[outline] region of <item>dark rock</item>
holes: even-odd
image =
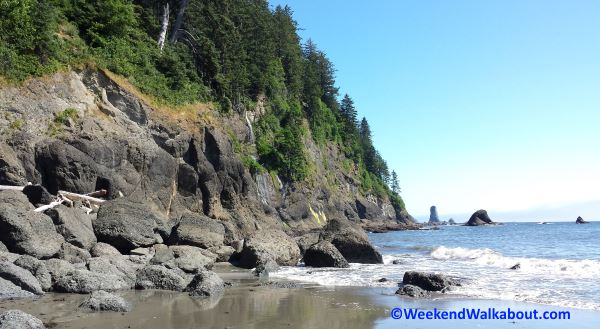
[[[381,208],[376,204],[362,197],[356,198],[356,207],[359,218],[362,219],[372,220],[377,219],[382,219],[383,215]]]
[[[378,280],[377,281],[377,282],[381,283],[386,282],[390,281],[386,278],[382,278]]]
[[[516,270],[521,268],[521,267],[520,263],[518,263],[509,268],[512,270]]]
[[[201,271],[197,274],[196,274],[186,289],[190,296],[199,297],[208,297],[223,294],[224,288],[224,283],[222,279],[215,273],[210,271]]]
[[[338,251],[334,245],[327,241],[323,241],[310,247],[306,252],[304,256],[304,262],[306,266],[317,267],[332,267],[345,268],[349,267],[349,264],[339,251]]]
[[[59,250],[64,239],[61,235],[57,233],[51,219],[45,215],[40,213],[5,207],[0,208],[0,239],[11,252],[30,255],[40,259],[53,257]]]
[[[68,208],[62,205],[60,205],[44,212],[52,219],[58,233],[62,235],[66,241],[77,247],[89,250],[96,244],[97,240],[93,229],[91,217],[83,212],[82,210],[73,208]]]
[[[383,263],[382,255],[370,244],[366,233],[359,227],[347,221],[336,219],[330,219],[322,235],[323,239],[331,242],[345,258],[348,262],[355,263],[378,264]]]
[[[28,298],[36,296],[32,293],[22,289],[10,281],[0,278],[0,302],[4,299],[24,298]]]
[[[25,171],[13,149],[6,144],[0,141],[0,185],[10,185],[15,186],[24,185],[28,182],[25,178],[26,174]]]
[[[453,218],[450,218],[448,221],[448,225],[456,225],[456,223]]]
[[[160,265],[149,265],[138,272],[135,285],[136,289],[154,289],[178,291],[184,291],[187,285],[187,280],[174,271]]]
[[[123,198],[119,198],[105,203],[100,207],[97,217],[93,224],[94,231],[99,242],[104,242],[113,246],[123,253],[127,253],[131,250],[140,247],[146,247],[151,246],[156,243],[155,233],[159,233],[160,227],[165,225],[161,215],[151,210],[150,204],[136,202]]]
[[[29,271],[37,279],[41,286],[43,291],[50,291],[52,288],[52,279],[51,275],[46,266],[45,262],[37,259],[31,256],[24,255],[14,261],[14,264],[20,267]]]
[[[66,242],[62,244],[62,245],[57,256],[60,259],[62,259],[71,263],[84,263],[87,259],[91,258],[91,254],[86,250],[72,245],[72,244]]]
[[[590,222],[584,220],[583,219],[580,215],[576,220],[576,224],[586,224]]]
[[[271,259],[268,259],[264,262],[262,262],[257,265],[253,272],[253,274],[259,277],[268,277],[270,273],[278,270],[279,266],[275,261]]]
[[[189,245],[204,248],[218,247],[223,245],[225,230],[224,226],[218,221],[199,214],[191,213],[186,214],[185,213],[173,229],[171,236],[169,240],[169,244],[180,245]]]
[[[392,264],[397,265],[402,264],[402,262],[403,261],[396,259],[392,261]]]
[[[415,298],[420,298],[427,297],[431,294],[428,291],[424,290],[417,286],[407,284],[402,287],[396,291],[396,294],[401,295],[409,296]]]
[[[43,322],[31,315],[19,310],[10,310],[0,314],[0,329],[45,329]]]
[[[117,249],[110,245],[105,243],[100,242],[96,244],[91,248],[90,252],[93,257],[100,257],[104,256],[111,257],[118,257],[122,256],[120,252]]]
[[[87,299],[79,306],[81,309],[93,311],[120,312],[128,312],[131,310],[131,306],[126,300],[121,297],[105,291],[100,290],[92,292],[89,298]]]
[[[29,271],[11,263],[7,262],[0,262],[0,278],[7,280],[18,286],[24,290],[28,291],[37,295],[43,295],[44,292],[40,284],[36,278]]]
[[[440,222],[436,206],[431,206],[430,211],[429,224],[439,224]]]
[[[8,208],[14,208],[23,210],[27,211],[28,210],[32,210],[35,208],[29,201],[26,195],[19,191],[13,190],[5,190],[0,192],[0,207],[3,208],[7,207]]]
[[[64,273],[59,273],[54,284],[54,289],[59,292],[73,293],[88,294],[94,291],[102,290],[109,291],[121,290],[126,289],[130,289],[130,284],[120,277],[113,275],[103,274],[81,269],[74,270]]]
[[[409,271],[404,273],[403,282],[404,285],[413,285],[425,290],[430,291],[442,291],[452,286],[460,285],[459,283],[453,279],[447,277],[440,274],[430,273],[426,273],[411,271]]]
[[[482,225],[495,224],[490,218],[487,212],[487,211],[482,209],[477,211],[473,214],[465,225],[468,226],[478,226]]]
[[[318,243],[319,239],[320,233],[314,232],[312,233],[308,233],[296,238],[295,239],[302,255],[304,255],[307,250],[312,246]]]
[[[36,206],[45,205],[50,204],[55,199],[43,186],[39,185],[26,185],[23,190],[22,193],[26,195],[30,203]]]
[[[287,266],[295,266],[300,258],[300,251],[295,241],[282,231],[274,230],[263,230],[257,232],[249,238],[245,239],[243,249],[240,255],[240,266],[246,268],[254,268],[261,263],[265,263],[269,259],[274,260],[277,264]]]

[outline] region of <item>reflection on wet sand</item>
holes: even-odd
[[[84,300],[86,296],[62,294],[49,294],[34,302],[25,300],[0,303],[0,309],[10,309],[17,308],[39,317],[50,328],[142,328],[146,329],[191,328],[324,328],[372,328],[377,320],[387,317],[387,311],[367,294],[358,294],[355,289],[298,288],[292,289],[265,287],[253,287],[246,284],[228,289],[222,298],[204,299],[192,298],[185,294],[161,291],[128,291],[120,294],[134,305],[133,311],[126,313],[85,313],[77,310],[78,305]]]

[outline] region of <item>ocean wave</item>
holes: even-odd
[[[505,256],[493,250],[487,248],[477,249],[461,248],[463,247],[451,248],[441,246],[433,250],[430,255],[433,259],[440,260],[465,261],[487,266],[508,269],[518,264],[520,265],[519,272],[538,273],[561,275],[574,276],[581,278],[596,278],[600,277],[600,261],[587,259],[581,260],[557,259],[548,259]]]

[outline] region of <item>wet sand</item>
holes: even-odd
[[[184,328],[325,328],[329,329],[346,328],[558,328],[597,328],[600,323],[600,311],[571,310],[571,320],[495,320],[491,321],[453,320],[395,320],[390,318],[390,310],[395,307],[408,308],[458,310],[463,307],[495,308],[510,307],[515,310],[558,310],[558,308],[531,304],[486,300],[474,300],[456,298],[416,299],[404,298],[393,294],[394,290],[387,288],[368,288],[326,287],[310,285],[295,285],[291,287],[257,286],[259,282],[246,272],[222,266],[219,273],[225,280],[234,283],[221,298],[205,299],[192,298],[183,293],[159,291],[126,291],[117,293],[132,303],[133,311],[126,313],[90,313],[78,311],[78,305],[87,297],[83,295],[63,294],[48,294],[35,300],[0,301],[0,311],[11,309],[20,309],[39,318],[50,328],[87,328],[91,329],[128,328],[159,329]]]

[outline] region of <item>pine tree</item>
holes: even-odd
[[[393,193],[399,194],[400,192],[400,187],[399,185],[397,173],[396,174],[395,170],[392,170],[391,177],[390,187]]]

